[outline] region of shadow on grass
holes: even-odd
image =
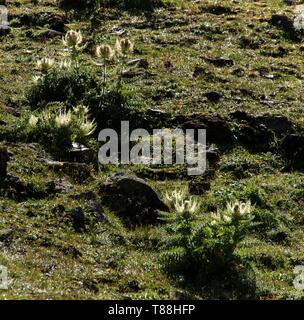
[[[182,299],[194,299],[198,297],[202,297],[208,299],[218,299],[222,300],[241,299],[256,299],[257,295],[256,280],[255,274],[252,268],[248,263],[241,261],[237,258],[224,268],[218,269],[210,269],[206,268],[204,271],[196,272],[192,272],[180,279],[173,279],[177,288],[182,289]]]

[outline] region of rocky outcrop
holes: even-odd
[[[177,126],[185,130],[188,129],[196,129],[194,130],[202,129],[206,129],[208,143],[224,144],[228,144],[233,143],[234,139],[232,132],[229,126],[227,121],[220,116],[216,114],[196,113],[195,114],[185,115],[180,114],[174,117],[172,121],[172,126]]]
[[[169,211],[168,207],[160,198],[156,191],[145,182],[145,181],[134,176],[130,176],[125,174],[116,174],[109,177],[106,182],[100,186],[100,194],[102,198],[102,203],[109,207],[120,215],[127,224],[131,225],[146,224],[154,224],[158,222],[158,216],[155,210]]]

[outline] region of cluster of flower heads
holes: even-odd
[[[234,221],[232,219],[245,220],[253,220],[252,210],[252,206],[250,201],[244,202],[236,201],[233,203],[227,203],[227,209],[223,212],[218,212],[211,215],[212,220],[211,225],[221,224],[228,224]],[[168,204],[172,205],[175,211],[180,214],[186,212],[193,214],[199,210],[201,205],[200,201],[192,197],[188,197],[186,190],[175,190],[170,193],[166,192],[165,196],[165,200]]]
[[[252,206],[250,201],[245,202],[235,201],[237,202],[227,204],[227,208],[225,212],[218,212],[211,215],[212,219],[212,224],[224,223],[228,223],[228,224],[232,222],[234,218],[247,220],[251,220],[253,218],[252,214],[251,216]]]
[[[82,31],[69,30],[63,38],[62,41],[65,46],[74,50],[79,51],[83,50],[85,48],[86,44],[83,45],[83,38],[81,32]]]
[[[169,194],[168,191],[165,195],[165,200],[169,203],[173,205],[176,212],[179,214],[185,213],[185,212],[193,214],[197,212],[200,207],[200,202],[192,197],[187,197],[187,192],[184,190],[175,190]]]
[[[115,56],[118,57],[125,56],[133,52],[134,48],[134,44],[127,38],[122,38],[124,39],[117,39],[116,42],[115,46],[113,49],[110,45],[106,44],[102,44],[97,46],[95,52],[97,57],[106,60],[112,60]]]
[[[109,45],[104,43],[97,46],[95,52],[95,53],[98,58],[102,58],[106,60],[111,60],[115,57],[120,57],[132,53],[134,48],[134,44],[127,38],[117,39],[114,49]],[[63,38],[62,41],[64,45],[73,51],[79,51],[83,50],[86,46],[86,44],[83,44],[83,38],[81,32],[73,30],[69,30]],[[55,59],[47,57],[37,61],[37,66],[39,70],[43,73],[54,67],[55,63]],[[62,60],[59,65],[60,68],[67,68],[71,67],[71,61],[67,60]]]
[[[38,116],[31,115],[29,119],[29,127],[35,127],[40,124],[43,126],[52,126],[54,123],[57,128],[69,127],[73,122],[77,124],[84,135],[87,136],[91,135],[96,129],[96,125],[94,121],[90,121],[88,117],[89,109],[85,106],[80,105],[76,107],[75,106],[71,112],[71,110],[61,109],[57,114],[53,114],[51,111],[47,110],[42,111]]]

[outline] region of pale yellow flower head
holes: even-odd
[[[180,213],[188,212],[192,214],[194,214],[198,210],[200,206],[200,202],[192,198],[189,198],[189,200],[176,200],[174,204],[174,205],[176,212],[182,214]]]
[[[176,189],[170,193],[166,192],[165,197],[166,201],[169,202],[174,202],[178,200],[184,200],[186,196],[186,191],[184,190],[178,190]]]
[[[38,84],[43,78],[44,77],[38,76],[34,76],[33,79],[34,84]]]
[[[82,124],[81,124],[80,128],[85,136],[89,136],[90,135],[94,132],[96,128],[96,123],[95,125],[94,121],[91,121],[87,119],[86,118]]]
[[[100,58],[102,58],[106,60],[111,60],[114,56],[114,50],[109,45],[105,44],[100,44],[102,45],[97,46],[96,51],[96,56]]]
[[[36,127],[38,123],[39,119],[39,118],[33,115],[31,115],[29,119],[29,126],[32,127]]]
[[[70,111],[66,112],[65,110],[60,110],[59,115],[56,116],[55,121],[56,126],[59,128],[65,127],[69,126],[72,120],[72,115]]]
[[[63,37],[63,42],[65,46],[72,48],[79,48],[83,41],[83,39],[82,35],[80,31],[70,30],[66,33],[66,34],[64,38]]]
[[[125,55],[129,53],[132,53],[134,48],[134,44],[127,38],[122,38],[124,39],[117,39],[116,43],[115,48],[117,52],[117,53]]]
[[[228,203],[227,206],[227,211],[231,213],[236,213],[242,215],[250,214],[251,212],[251,202],[249,201],[245,202],[241,202],[237,201],[234,203]]]
[[[89,112],[89,108],[87,106],[81,105],[77,105],[77,106],[73,108],[73,113],[76,115],[87,115]]]

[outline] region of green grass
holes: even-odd
[[[282,0],[253,1],[247,0],[205,1],[171,0],[172,6],[158,8],[150,15],[112,9],[101,11],[91,32],[88,16],[77,19],[69,15],[68,27],[82,30],[87,40],[115,42],[116,36],[108,31],[118,24],[135,43],[135,57],[148,59],[150,74],[129,79],[127,83],[145,97],[146,106],[176,113],[215,112],[225,117],[232,111],[241,110],[257,115],[267,113],[286,116],[303,129],[303,41],[288,38],[282,30],[268,22],[272,14],[282,14],[294,19],[293,7]],[[8,290],[0,290],[0,299],[176,299],[180,297],[199,299],[223,297],[219,290],[195,290],[184,284],[174,281],[161,272],[158,262],[159,251],[158,240],[165,235],[164,227],[141,227],[134,230],[127,229],[113,212],[105,211],[110,223],[106,224],[98,222],[85,211],[88,223],[86,232],[76,233],[66,215],[51,212],[59,204],[68,209],[87,205],[83,200],[73,200],[68,193],[36,199],[27,198],[20,202],[0,195],[0,229],[13,229],[12,235],[6,240],[0,241],[0,264],[7,266],[11,282]],[[213,208],[223,208],[228,200],[236,198],[251,199],[255,207],[256,219],[262,224],[238,247],[237,254],[250,264],[255,272],[257,289],[255,295],[256,299],[303,299],[303,294],[293,288],[293,268],[304,263],[303,210],[303,175],[298,172],[283,172],[285,163],[279,154],[271,153],[251,153],[241,147],[224,151],[210,191],[201,198],[203,210],[207,213]],[[25,11],[38,16],[44,12],[65,15],[52,1],[40,1],[37,6],[28,1],[11,1],[7,3],[10,14],[15,20],[10,35],[0,38],[0,119],[12,123],[14,118],[13,111],[23,114],[30,109],[26,99],[35,71],[35,61],[45,56],[59,57],[63,52],[60,36],[42,40],[41,35],[48,26],[21,25],[17,21]],[[116,168],[108,167],[92,173],[94,178],[85,183],[79,183],[70,176],[52,172],[41,159],[50,157],[40,144],[8,143],[12,158],[9,164],[9,172],[39,190],[45,190],[47,181],[61,177],[75,185],[74,194],[90,190],[98,192],[98,183],[115,171],[141,172],[142,167]],[[187,185],[187,181],[178,179],[160,181],[146,180],[163,195],[168,190]],[[203,58],[225,57],[233,60],[233,66],[216,67]],[[217,103],[209,102],[205,94],[211,91],[221,91],[224,97]],[[210,13],[211,5],[217,5],[231,9],[220,15]],[[196,64],[203,68],[202,74],[193,79],[193,74]],[[228,291],[228,298],[239,298],[243,295]],[[164,65],[164,59],[169,60],[174,67],[168,70]],[[83,57],[88,64],[92,58],[87,51]],[[279,232],[284,233],[284,240],[280,240]],[[274,75],[273,79],[267,79],[266,75]]]

